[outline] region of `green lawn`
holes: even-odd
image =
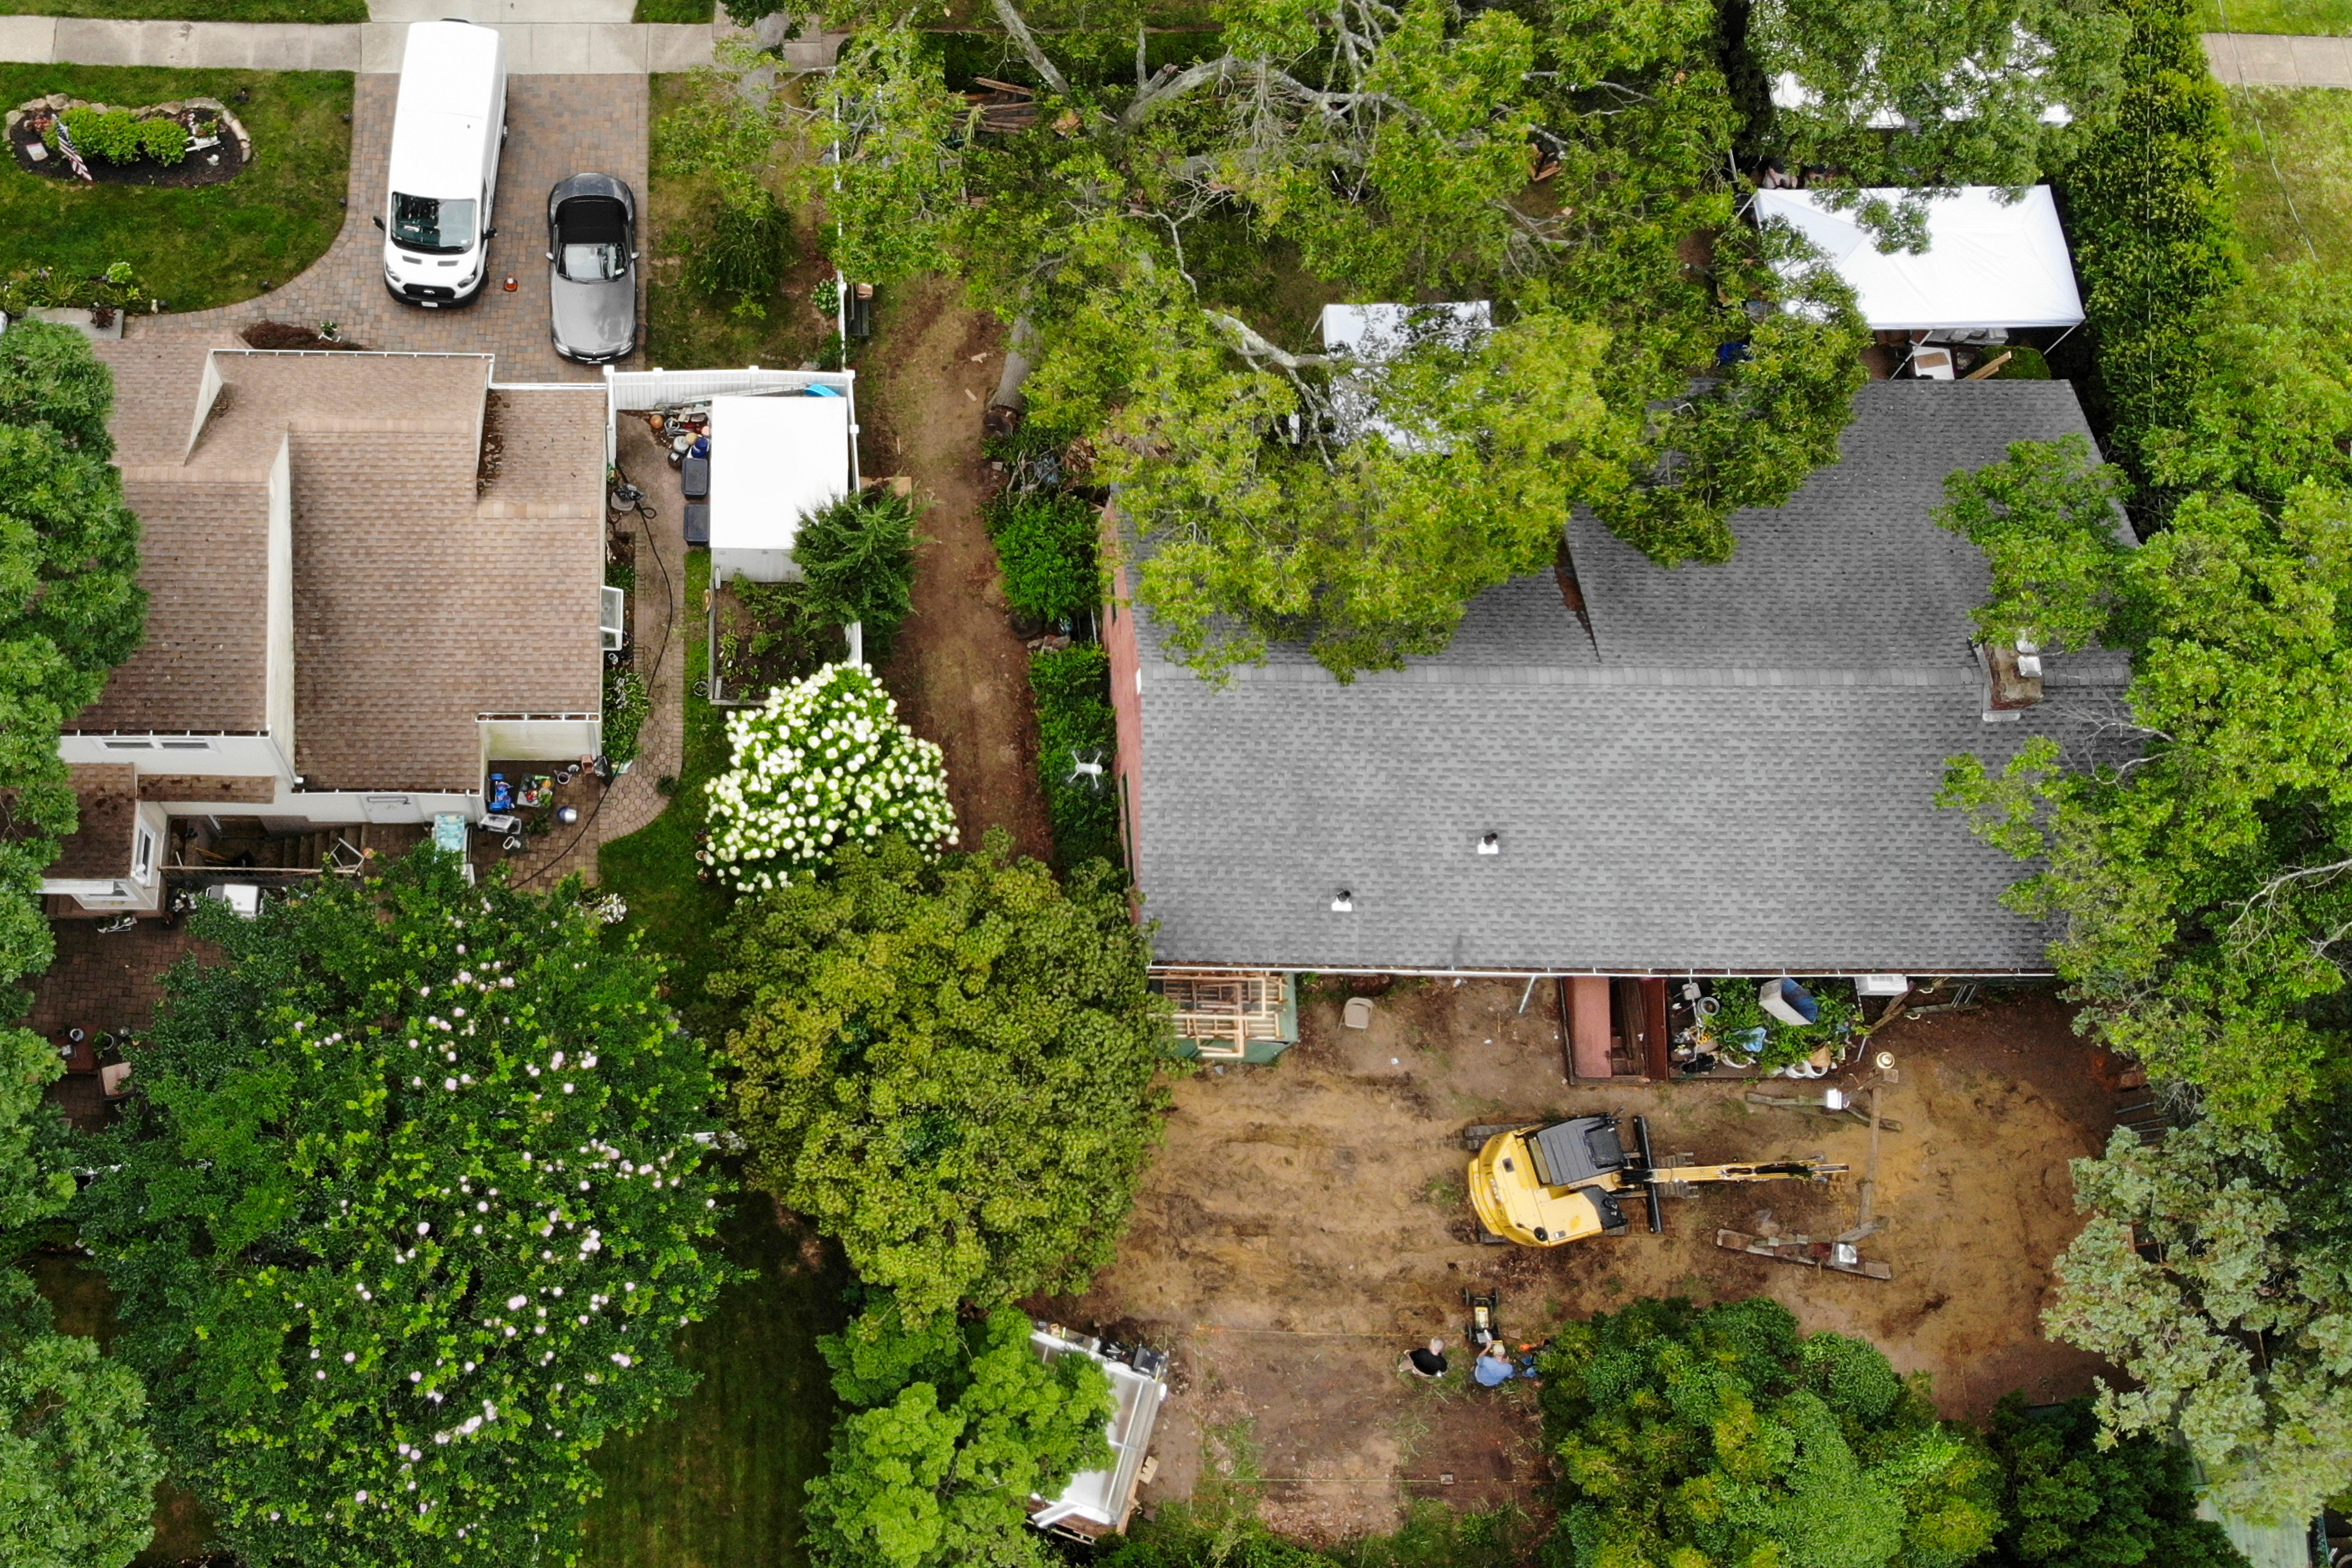
[[[149,19],[321,24],[364,22],[369,18],[365,0],[0,0],[0,15],[27,15],[112,19]]]
[[[727,751],[722,716],[707,701],[693,695],[694,685],[708,678],[704,604],[711,573],[708,550],[688,552],[686,593],[686,667],[681,676],[687,706],[684,758],[671,804],[655,821],[632,835],[604,844],[599,854],[599,886],[623,895],[631,913],[617,933],[636,933],[669,963],[669,996],[697,1030],[709,1036],[714,1029],[699,998],[704,979],[716,956],[712,935],[726,915],[730,900],[720,885],[698,879],[695,850],[704,821],[702,784],[726,766]],[[655,292],[651,313],[658,317],[659,291]]]
[[[326,251],[342,226],[350,147],[352,77],[347,73],[236,71],[69,66],[0,65],[0,101],[9,106],[55,91],[132,107],[194,96],[211,96],[231,104],[254,141],[254,164],[235,180],[220,185],[183,189],[80,184],[28,173],[9,158],[0,164],[0,225],[8,271],[58,266],[94,275],[118,260],[131,263],[143,286],[173,311],[234,304],[290,279]]]
[[[2352,35],[2352,0],[2199,0],[2198,25],[2203,31],[2341,36]]]
[[[714,20],[714,0],[635,0],[633,20],[639,23],[698,24]]]
[[[821,1469],[835,1412],[828,1380],[814,1341],[844,1321],[841,1291],[846,1278],[835,1252],[779,1225],[772,1200],[749,1192],[738,1196],[722,1234],[730,1258],[754,1276],[725,1291],[712,1317],[686,1333],[681,1355],[703,1380],[672,1416],[629,1438],[608,1443],[595,1461],[607,1488],[584,1521],[583,1568],[800,1568],[801,1511],[805,1482]],[[708,674],[703,608],[710,575],[709,552],[690,551],[687,573],[686,737],[682,771],[671,806],[648,827],[601,849],[600,885],[624,895],[632,912],[618,932],[635,934],[670,963],[669,996],[698,1034],[716,1044],[724,1017],[698,998],[717,953],[713,936],[730,902],[721,888],[696,877],[695,841],[705,818],[700,788],[728,759],[721,714],[692,691]],[[663,289],[655,289],[648,308],[656,321],[664,309]]]
[[[2352,279],[2352,92],[2324,89],[2247,89],[2231,92],[2236,201],[2246,256],[2257,267],[2312,259],[2339,277]]]
[[[821,1469],[835,1410],[827,1372],[814,1347],[817,1335],[837,1329],[845,1318],[838,1253],[803,1246],[801,1236],[782,1228],[765,1195],[738,1197],[722,1232],[729,1257],[753,1276],[726,1290],[710,1317],[686,1332],[680,1355],[702,1380],[669,1417],[627,1437],[606,1442],[595,1462],[607,1489],[583,1521],[582,1568],[796,1568],[806,1562],[801,1544],[804,1483]]]
[[[713,201],[707,179],[661,173],[657,156],[647,200],[651,235],[646,354],[649,363],[667,366],[705,365],[794,367],[815,360],[830,333],[831,321],[818,318],[811,306],[812,290],[824,272],[814,250],[814,235],[804,221],[797,228],[798,252],[784,273],[776,294],[759,303],[763,315],[735,314],[729,301],[706,298],[688,285],[691,259],[708,233]],[[650,110],[655,121],[678,106],[689,91],[690,78],[681,72],[652,76]],[[642,8],[663,0],[638,0]]]

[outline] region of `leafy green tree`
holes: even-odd
[[[2093,1217],[2058,1262],[2059,1290],[2044,1321],[2051,1333],[2109,1359],[2133,1381],[2128,1391],[2101,1385],[2096,1411],[2104,1432],[2163,1439],[2176,1430],[2211,1481],[2214,1501],[2229,1511],[2283,1523],[2305,1521],[2352,1484],[2352,1363],[2344,1353],[2343,1326],[2352,1307],[2352,1228],[2341,1207],[2342,1149],[2317,1162],[2276,1133],[2208,1120],[2175,1129],[2153,1146],[2119,1129],[2102,1157],[2073,1161],[2077,1204]]]
[[[250,1563],[320,1568],[571,1561],[578,1511],[598,1488],[589,1458],[605,1437],[649,1420],[690,1384],[670,1351],[677,1329],[704,1312],[729,1272],[711,1246],[717,1179],[703,1163],[716,1092],[708,1063],[657,996],[658,968],[632,946],[610,948],[572,885],[547,895],[462,882],[454,861],[426,848],[368,882],[330,878],[247,921],[212,911],[200,928],[226,961],[177,967],[140,1067],[144,1093],[90,1162],[105,1172],[84,1194],[81,1232],[121,1297],[121,1354],[147,1376],[173,1471],[195,1490],[227,1542]]]
[[[55,1332],[52,1314],[26,1276],[12,1268],[0,1268],[0,1556],[14,1568],[123,1568],[152,1536],[153,1490],[164,1469],[145,1427],[146,1393],[136,1374],[121,1361],[103,1356],[96,1340]]]
[[[2307,261],[2266,269],[2259,286],[2237,290],[2203,340],[2207,363],[2192,392],[2144,442],[2152,485],[2171,493],[2225,487],[2239,489],[2276,507],[2304,480],[2318,478],[2337,488],[2352,488],[2352,298]]]
[[[2340,762],[2352,747],[2352,693],[2338,674],[2352,659],[2352,493],[2312,480],[2298,484],[2274,509],[2234,490],[2195,492],[2178,503],[2169,526],[2135,550],[2117,538],[2111,485],[2078,444],[2052,449],[2021,444],[2002,465],[1953,480],[1945,522],[1988,551],[1996,591],[1978,620],[1994,636],[2029,632],[2070,648],[2093,641],[2132,653],[2135,670],[2123,709],[2073,715],[2082,737],[2071,753],[2052,737],[2027,745],[1997,772],[1972,756],[1952,760],[1943,800],[1969,811],[1981,835],[2041,867],[2010,890],[2011,906],[2064,923],[2050,956],[2084,1007],[2084,1024],[2159,1075],[2199,1084],[2212,1114],[2253,1124],[2318,1092],[2338,1071],[2352,904],[2352,780]]]
[[[1581,504],[1661,562],[1727,560],[1733,511],[1781,501],[1836,449],[1865,340],[1847,298],[1821,271],[1776,267],[1778,245],[1738,223],[1730,155],[1741,126],[1718,59],[1716,7],[1680,0],[1628,14],[1599,0],[1549,0],[1509,9],[1419,0],[1394,6],[1230,0],[1211,33],[1159,64],[1131,5],[1055,5],[1045,33],[1011,0],[995,0],[1010,73],[1036,85],[1035,104],[988,116],[950,88],[940,43],[897,17],[873,14],[814,93],[799,179],[834,220],[833,255],[852,275],[884,282],[945,269],[1035,345],[1032,416],[1080,431],[1147,548],[1138,591],[1169,626],[1181,656],[1211,673],[1258,656],[1273,638],[1302,638],[1341,677],[1442,648],[1478,591],[1551,563],[1569,507]],[[1476,342],[1430,338],[1376,368],[1309,349],[1322,300],[1490,300],[1496,329]],[[725,136],[682,136],[680,160],[713,168],[740,155]],[[712,78],[691,127],[753,112],[727,107],[741,78]]]
[[[804,576],[811,612],[841,624],[860,622],[866,662],[877,664],[887,654],[898,628],[910,612],[914,564],[916,509],[911,500],[880,486],[839,500],[802,519],[793,541],[793,559]]]
[[[1700,1563],[1781,1562],[1853,1568],[1958,1568],[1985,1552],[1999,1523],[1997,1470],[1973,1433],[1937,1420],[1922,1385],[1904,1382],[1874,1347],[1832,1333],[1801,1334],[1791,1313],[1770,1299],[1756,1298],[1699,1309],[1685,1300],[1644,1300],[1565,1328],[1540,1359],[1545,1433],[1560,1472],[1557,1559],[1576,1568],[1681,1568]]]
[[[1969,183],[2022,188],[2063,156],[2073,138],[2066,122],[2103,120],[2116,93],[2128,25],[2098,0],[1999,0],[1993,4],[1920,5],[1881,0],[1760,0],[1748,12],[1747,49],[1777,99],[1751,143],[1795,168],[1835,169],[1851,187],[1896,187],[1916,194],[1893,209],[1862,214],[1886,232],[1886,246],[1924,244],[1925,197]]]
[[[63,1074],[64,1065],[51,1042],[27,1029],[0,1027],[0,1234],[18,1231],[66,1210],[77,1192],[74,1177],[59,1152],[60,1118],[43,1095],[47,1085]]]
[[[106,422],[113,401],[110,371],[95,358],[84,335],[66,326],[24,320],[0,338],[0,985],[47,967],[53,948],[38,907],[37,883],[78,819],[56,743],[61,727],[101,692],[107,673],[135,648],[142,632],[145,595],[136,585],[138,524],[122,502]]]
[[[2014,1394],[1995,1409],[1988,1437],[2004,1477],[2003,1525],[1992,1560],[2006,1568],[2246,1568],[2220,1525],[2196,1517],[2191,1462],[2185,1451],[2160,1437],[2142,1435],[2101,1448],[2101,1428],[2088,1399],[2029,1411]]]
[[[1111,1463],[1106,1428],[1115,1407],[1107,1375],[1089,1358],[1067,1354],[1046,1364],[1031,1346],[1031,1322],[1009,1306],[966,1323],[943,1315],[910,1327],[899,1308],[885,1300],[851,1322],[845,1333],[820,1341],[843,1401],[854,1409],[837,1427],[826,1473],[809,1482],[809,1549],[821,1568],[957,1568],[982,1563],[1003,1568],[1042,1568],[1052,1560],[1026,1517],[1031,1496],[1056,1497],[1075,1473]]]
[[[1144,977],[1150,949],[1106,865],[1081,866],[1064,887],[1036,862],[1013,862],[1000,829],[981,852],[932,862],[897,836],[841,850],[829,878],[793,884],[740,903],[719,940],[731,959],[709,988],[743,1009],[727,1051],[737,1071],[733,1123],[750,1146],[751,1178],[842,1241],[850,1263],[868,1284],[893,1290],[910,1316],[1075,1286],[1112,1256],[1142,1164],[1158,1135],[1168,1024]]]

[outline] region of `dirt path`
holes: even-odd
[[[1505,1334],[1539,1340],[1549,1324],[1654,1294],[1717,1299],[1768,1293],[1790,1306],[1808,1329],[1834,1329],[1875,1342],[1903,1372],[1929,1372],[1946,1414],[1980,1417],[2012,1387],[2038,1401],[2087,1391],[2096,1361],[2040,1336],[2051,1261],[2078,1228],[2064,1161],[2101,1146],[2116,1104],[2059,1006],[2033,994],[1976,1013],[1897,1023],[1879,1037],[1904,1076],[1882,1109],[1905,1130],[1882,1135],[1877,1207],[1892,1223],[1862,1249],[1894,1267],[1888,1282],[1803,1270],[1716,1248],[1717,1228],[1759,1228],[1830,1235],[1853,1223],[1856,1184],[1700,1189],[1667,1208],[1667,1230],[1549,1249],[1475,1245],[1463,1186],[1465,1124],[1610,1110],[1648,1116],[1660,1155],[1688,1150],[1706,1161],[1820,1153],[1863,1171],[1869,1136],[1862,1127],[1745,1103],[1738,1082],[1601,1090],[1566,1085],[1550,988],[1539,987],[1522,1015],[1517,983],[1436,983],[1381,998],[1369,1032],[1339,1029],[1330,996],[1303,1009],[1304,1042],[1272,1068],[1205,1072],[1183,1084],[1118,1258],[1087,1297],[1048,1303],[1055,1316],[1172,1346],[1178,1378],[1148,1500],[1188,1496],[1200,1471],[1203,1434],[1245,1428],[1259,1448],[1269,1523],[1314,1541],[1392,1528],[1407,1498],[1437,1497],[1459,1507],[1542,1501],[1540,1441],[1527,1391],[1419,1385],[1394,1371],[1402,1350],[1434,1333],[1463,1344],[1463,1289],[1499,1288]]]
[[[965,846],[976,846],[990,825],[1009,829],[1017,853],[1051,859],[1052,836],[1034,765],[1037,734],[1024,649],[1007,619],[995,553],[979,513],[995,480],[982,454],[982,412],[999,374],[1002,329],[992,318],[963,306],[957,285],[934,279],[894,290],[878,304],[877,337],[864,361],[859,390],[862,460],[866,476],[908,475],[926,498],[913,591],[913,610],[882,673],[907,724],[944,750],[950,797]]]

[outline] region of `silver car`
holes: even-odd
[[[636,332],[636,213],[633,193],[624,182],[604,174],[580,173],[560,182],[551,191],[548,205],[551,334],[557,352],[577,361],[599,363],[623,359],[635,350]]]

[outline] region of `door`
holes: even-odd
[[[403,794],[365,795],[362,799],[362,810],[365,821],[372,823],[410,823],[423,821],[423,814],[414,796]]]

